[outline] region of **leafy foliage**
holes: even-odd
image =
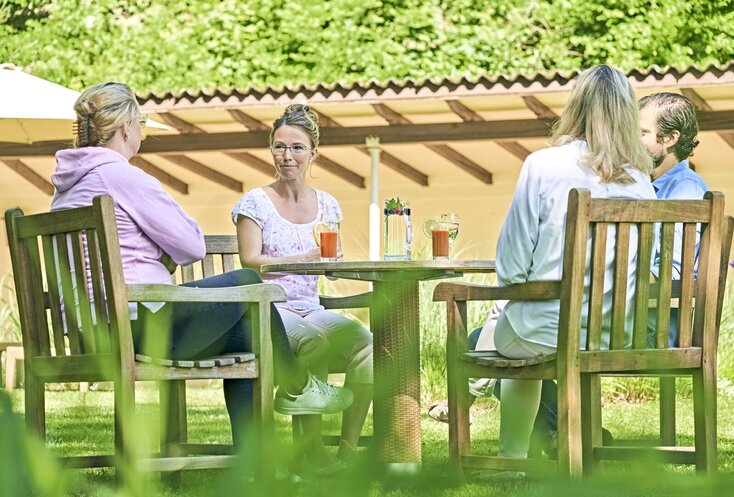
[[[150,0],[0,0],[0,61],[11,61],[42,77],[78,89],[102,80],[124,80],[140,91],[176,90],[182,88],[237,87],[397,78],[431,78],[482,74],[513,75],[553,69],[570,70],[605,62],[627,70],[657,64],[683,67],[729,61],[734,53],[734,0],[325,0],[318,2],[307,0],[171,0],[163,3]]]

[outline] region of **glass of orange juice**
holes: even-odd
[[[321,262],[333,262],[337,261],[338,253],[338,242],[339,222],[336,220],[322,220],[314,226],[314,237],[318,246],[320,247]]]

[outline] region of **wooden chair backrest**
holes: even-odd
[[[95,197],[91,206],[25,216],[19,209],[7,210],[5,217],[18,301],[23,340],[26,357],[49,356],[70,356],[112,352],[124,361],[133,361],[133,348],[129,325],[129,312],[121,260],[113,202],[110,196]]]
[[[200,261],[179,268],[174,275],[174,282],[179,283],[185,283],[213,276],[235,270],[240,268],[238,245],[236,236],[232,235],[205,235],[206,251],[206,256]]]
[[[646,200],[592,199],[586,189],[572,189],[569,196],[562,275],[558,354],[566,359],[577,357],[581,345],[591,351],[601,349],[602,333],[610,333],[609,349],[622,349],[627,346],[625,333],[628,298],[628,270],[630,257],[636,258],[633,305],[632,349],[647,349],[648,308],[651,298],[656,301],[656,324],[654,342],[656,348],[668,347],[668,331],[671,307],[678,307],[680,347],[696,346],[708,349],[716,344],[715,322],[719,297],[724,197],[718,192],[708,192],[703,200]],[[651,257],[656,246],[660,247],[659,275],[655,286],[650,283]],[[680,279],[673,282],[673,253],[675,244],[682,244]],[[604,291],[611,289],[612,295],[610,323],[602,323]],[[582,309],[586,306],[586,344],[580,344],[578,331],[582,326]],[[605,281],[605,269],[612,267],[613,281]],[[700,246],[696,259],[697,230],[700,230]],[[676,240],[676,224],[682,234],[682,239]]]

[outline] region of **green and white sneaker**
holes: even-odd
[[[322,414],[331,414],[341,412],[351,405],[353,401],[353,392],[347,388],[333,386],[309,374],[309,378],[302,392],[298,395],[289,394],[282,386],[278,388],[274,403],[274,410],[282,414],[291,415]]]

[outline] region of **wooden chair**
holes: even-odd
[[[537,281],[500,288],[441,282],[434,291],[434,301],[446,301],[448,322],[447,361],[449,412],[449,455],[452,468],[462,478],[464,468],[482,468],[519,471],[552,470],[575,477],[591,467],[595,459],[606,457],[622,458],[643,457],[650,454],[651,448],[604,447],[601,440],[600,376],[615,374],[688,375],[694,378],[696,445],[694,449],[659,448],[654,451],[666,462],[695,464],[700,471],[714,471],[716,467],[716,381],[717,305],[722,289],[719,278],[723,228],[723,194],[707,192],[705,200],[680,201],[591,199],[588,190],[573,189],[569,194],[561,281]],[[558,460],[517,459],[472,455],[470,443],[467,381],[469,377],[536,379],[556,379],[558,383]],[[486,351],[467,352],[467,302],[498,299],[521,300],[560,299],[558,346],[556,354],[525,360],[514,360]],[[601,349],[601,313],[605,264],[613,264],[614,271],[613,292],[609,349]],[[631,249],[636,255],[636,273],[633,330],[625,330],[628,257]],[[675,223],[683,223],[683,259],[682,278],[676,286],[671,283],[672,254]],[[650,261],[657,226],[661,226],[662,255],[659,287],[653,292],[650,287]],[[667,348],[668,320],[672,302],[680,308],[680,347]],[[647,347],[647,316],[649,299],[655,297],[658,311],[654,350]],[[694,250],[696,224],[701,223],[701,237],[697,275],[694,279]],[[586,342],[581,344],[582,311],[587,313]],[[607,233],[612,226],[616,231],[615,246],[607,248]],[[632,347],[625,347],[625,332],[632,334]],[[630,247],[633,232],[638,234],[636,247]],[[614,261],[604,260],[608,250],[614,254]],[[590,282],[585,289],[585,276]]]
[[[206,447],[162,444],[160,452],[152,457],[138,457],[136,447],[135,387],[135,381],[157,381],[163,385],[197,379],[251,378],[255,381],[255,421],[259,426],[254,432],[259,435],[252,448],[257,451],[255,474],[267,480],[272,477],[273,463],[269,440],[273,432],[273,395],[272,346],[270,338],[270,303],[285,299],[284,291],[276,285],[258,285],[218,289],[185,288],[172,285],[126,285],[124,279],[113,202],[109,196],[95,197],[92,206],[27,216],[17,209],[7,211],[5,216],[19,306],[25,361],[25,418],[28,429],[44,439],[46,430],[44,388],[46,383],[85,381],[114,381],[115,454],[61,458],[68,467],[116,466],[120,477],[130,476],[129,470],[174,471],[232,465],[235,456],[186,456],[209,453]],[[254,354],[229,355],[194,361],[173,361],[134,355],[128,302],[178,302],[241,302],[250,307],[254,337]],[[166,425],[167,417],[162,414],[162,440],[167,441],[177,419]],[[161,391],[162,413],[169,401],[165,387]]]
[[[198,279],[213,276],[240,268],[238,243],[236,235],[206,235],[205,239],[206,245],[206,257],[199,262],[181,268],[175,275],[175,280],[179,282],[189,282]],[[344,309],[369,308],[371,293],[366,293],[344,297],[320,296],[320,302],[326,309]],[[185,386],[180,383],[170,382],[171,397],[179,407],[170,413],[170,417],[179,420],[180,428],[180,436],[184,436],[186,423],[185,400]],[[335,435],[323,435],[325,445],[338,446],[340,437]],[[300,423],[293,421],[293,435],[296,440],[300,438]],[[371,436],[361,436],[359,446],[367,446],[371,440]]]

